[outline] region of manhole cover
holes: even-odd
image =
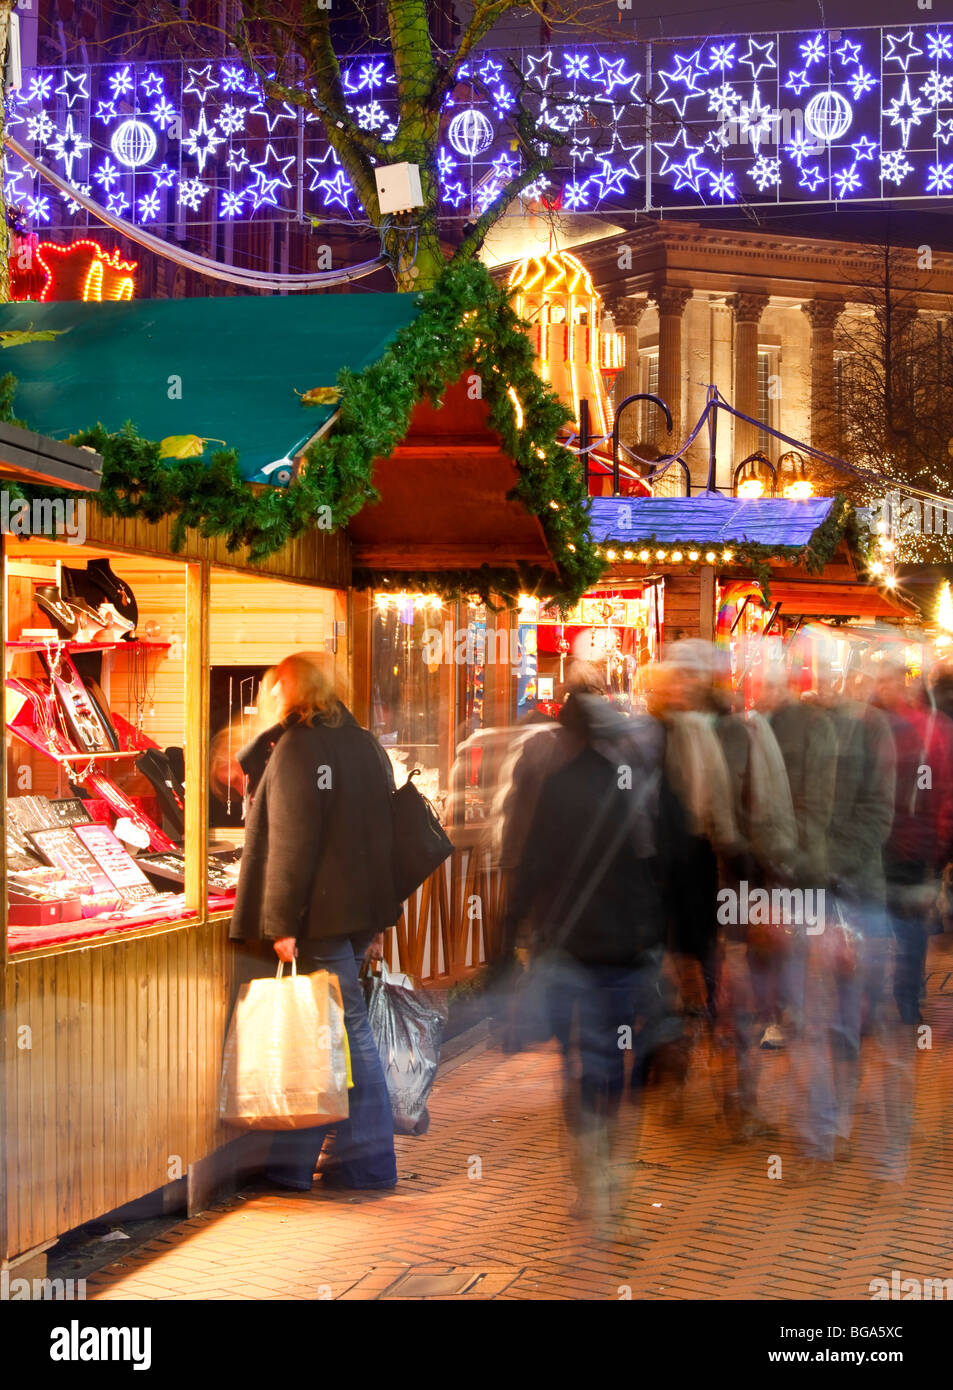
[[[386,1292],[386,1297],[424,1298],[441,1296],[450,1297],[462,1294],[484,1277],[483,1272],[470,1270],[447,1273],[419,1273],[409,1272],[396,1281]]]

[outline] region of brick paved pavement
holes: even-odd
[[[668,1299],[868,1299],[870,1279],[895,1269],[918,1278],[953,1276],[953,1148],[950,1117],[953,1071],[953,937],[933,942],[924,1019],[933,1027],[933,1046],[916,1059],[916,1102],[910,1170],[902,1188],[877,1183],[862,1139],[873,1118],[870,1086],[860,1092],[857,1155],[806,1185],[796,1185],[801,1169],[789,1125],[781,1140],[732,1143],[719,1117],[714,1063],[700,1054],[689,1079],[682,1116],[673,1119],[666,1085],[647,1093],[640,1127],[631,1106],[625,1114],[620,1152],[634,1178],[630,1199],[614,1240],[597,1244],[569,1214],[572,1194],[559,1135],[556,1058],[549,1049],[512,1056],[484,1052],[437,1082],[431,1104],[432,1128],[425,1138],[399,1140],[400,1187],[389,1194],[314,1193],[297,1197],[253,1188],[178,1226],[90,1279],[88,1293],[94,1299],[370,1299],[402,1296],[394,1286],[406,1273],[454,1276],[464,1292],[448,1293],[447,1282],[435,1278],[426,1296],[437,1298],[528,1300],[621,1298]],[[762,1098],[768,1117],[782,1125],[787,1054],[766,1054]],[[781,1155],[783,1179],[767,1178],[770,1154]]]

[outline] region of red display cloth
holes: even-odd
[[[167,906],[153,914],[144,913],[135,919],[118,919],[107,915],[96,919],[34,928],[9,927],[8,932],[8,950],[10,954],[105,935],[117,935],[123,932],[147,926],[160,925],[187,920],[195,915],[193,911],[182,906],[178,911]],[[234,904],[234,894],[209,896],[209,912],[228,911]]]

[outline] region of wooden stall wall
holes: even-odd
[[[190,1165],[208,1154],[223,1141],[216,1117],[222,1042],[227,1020],[232,964],[225,920],[172,928],[9,961],[5,975],[4,1026],[7,1057],[3,1157],[7,1174],[6,1233],[0,1259],[33,1249],[65,1231],[183,1176]]]

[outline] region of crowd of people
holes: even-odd
[[[736,1141],[791,1145],[795,1182],[811,1181],[859,1147],[872,1181],[903,1182],[908,1159],[916,1055],[932,1045],[921,1015],[927,947],[947,866],[953,857],[953,722],[944,711],[953,681],[942,669],[932,683],[912,679],[889,650],[846,677],[833,666],[834,649],[813,648],[811,690],[783,659],[763,666],[756,708],[744,710],[732,689],[726,654],[710,643],[683,639],[649,670],[644,712],[625,712],[609,701],[598,671],[579,663],[568,672],[568,695],[557,720],[534,717],[517,730],[501,770],[494,827],[507,888],[506,949],[526,962],[508,1002],[508,1047],[555,1037],[562,1052],[565,1125],[580,1212],[601,1223],[622,1209],[625,1195],[613,1178],[635,1155],[613,1153],[622,1098],[636,1099],[655,1073],[663,1070],[676,1103],[690,1079],[693,1055],[714,1059],[723,1119]],[[768,1056],[780,1052],[785,1062],[771,1065],[772,1121],[761,1109]],[[859,1123],[858,1092],[863,1080],[865,1102]]]

